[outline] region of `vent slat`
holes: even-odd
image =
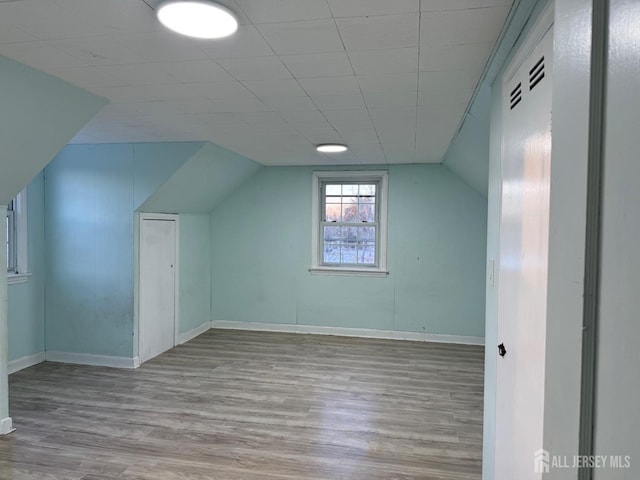
[[[511,91],[510,98],[510,109],[513,110],[522,100],[522,86],[521,82],[516,85],[516,87]]]
[[[545,70],[544,55],[538,61],[531,69],[529,72],[529,90],[533,90],[540,82],[545,76]]]

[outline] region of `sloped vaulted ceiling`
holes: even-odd
[[[183,38],[164,29],[155,18],[156,0],[19,0],[0,3],[0,54],[38,68],[108,99],[112,102],[73,139],[79,143],[162,141],[209,141],[266,165],[305,165],[331,162],[368,163],[440,162],[455,132],[513,1],[509,0],[221,0],[240,17],[240,30],[230,39],[206,41]],[[314,151],[314,143],[345,141],[351,148],[349,153],[333,160]]]

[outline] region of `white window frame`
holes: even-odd
[[[387,268],[387,216],[388,182],[388,171],[316,171],[312,172],[312,225],[311,266],[308,271],[315,274],[386,277],[388,273]],[[378,228],[376,246],[376,252],[377,264],[372,266],[356,266],[322,265],[321,243],[320,236],[322,231],[320,227],[322,220],[322,183],[327,181],[336,182],[369,182],[373,181],[379,183],[376,206],[378,218]]]
[[[13,199],[13,213],[14,233],[13,244],[15,263],[15,269],[12,271],[7,271],[7,276],[8,284],[26,283],[30,275],[28,268],[28,239],[27,216],[27,188],[25,188]]]

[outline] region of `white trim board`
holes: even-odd
[[[134,369],[140,366],[139,357],[123,357],[70,352],[46,351],[45,356],[46,361],[51,362],[85,365],[110,367],[117,368]]]
[[[12,423],[12,417],[8,417],[1,420],[0,421],[0,435],[5,435],[15,431],[15,428],[13,428]]]
[[[399,340],[472,345],[478,345],[485,346],[484,337],[466,336],[400,331],[337,327],[303,325],[244,322],[213,320],[210,328],[217,329],[246,330],[291,333],[325,335]]]
[[[45,361],[46,356],[44,351],[37,353],[19,358],[8,362],[8,374],[12,374],[29,367],[36,365]]]
[[[197,337],[212,328],[212,321],[207,321],[196,327],[190,330],[179,335],[178,340],[178,345],[181,345]]]

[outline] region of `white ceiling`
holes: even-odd
[[[154,9],[159,0],[0,0],[0,54],[49,73],[112,101],[75,137],[74,143],[96,143],[160,141],[210,141],[266,165],[309,165],[327,162],[327,157],[314,151],[315,143],[346,142],[351,151],[331,159],[341,163],[387,163],[440,162],[457,128],[513,1],[507,0],[221,0],[240,17],[241,26],[235,36],[221,40],[193,40],[166,31],[156,20]]]

